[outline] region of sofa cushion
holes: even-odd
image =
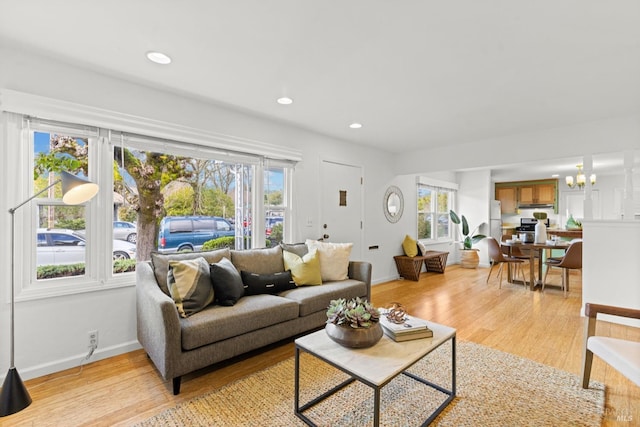
[[[294,243],[292,244],[281,242],[280,245],[283,251],[287,251],[295,254],[301,257],[305,256],[309,251],[309,250],[308,246],[304,243]]]
[[[193,252],[169,254],[162,254],[155,252],[150,253],[155,276],[158,284],[160,288],[165,294],[170,296],[169,290],[167,284],[167,275],[169,267],[169,260],[183,260],[194,259],[202,256],[209,264],[217,262],[224,257],[230,258],[230,253],[228,248],[218,250],[201,252]]]
[[[231,260],[238,271],[248,271],[260,274],[271,274],[284,271],[282,256],[282,248],[278,245],[272,248],[254,249],[241,251],[231,250]]]
[[[300,316],[306,316],[319,311],[326,311],[331,301],[338,298],[343,298],[348,299],[358,297],[366,297],[367,293],[367,287],[365,283],[358,280],[348,279],[343,281],[326,282],[321,286],[305,286],[282,292],[279,295],[285,298],[293,300],[299,304]]]
[[[298,286],[309,285],[321,285],[322,283],[319,258],[316,250],[315,249],[301,257],[291,252],[283,251],[283,256],[284,268],[290,272],[294,281]]]
[[[324,242],[308,239],[305,242],[311,251],[314,248],[318,250],[320,261],[321,276],[323,282],[327,281],[344,280],[348,278],[348,272],[349,260],[353,243],[334,243]]]
[[[249,332],[297,318],[299,312],[297,302],[274,295],[264,294],[243,297],[232,307],[212,305],[190,317],[180,320],[181,326],[182,346],[184,350],[190,350]]]
[[[200,311],[214,301],[214,291],[211,285],[209,270],[209,265],[203,257],[199,257],[195,259],[178,261],[169,261],[169,268],[167,280],[170,293],[175,303],[180,316],[185,318]]]
[[[219,304],[225,306],[233,306],[244,294],[244,288],[242,279],[235,267],[228,258],[223,258],[217,263],[210,264],[211,281],[215,295],[215,301]]]
[[[296,283],[294,282],[290,271],[286,271],[270,274],[261,274],[244,271],[241,271],[241,281],[244,286],[244,295],[255,295],[268,293],[271,294],[276,294],[285,290],[296,288]]]

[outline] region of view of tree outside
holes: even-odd
[[[243,221],[237,229],[246,245],[251,245],[253,165],[229,163],[213,159],[202,159],[136,149],[115,144],[113,151],[113,199],[114,205],[113,220],[135,223],[137,235],[137,261],[149,259],[151,252],[158,249],[157,239],[160,221],[166,216],[185,216],[190,215],[223,217],[234,225],[239,214]],[[89,165],[89,138],[34,131],[34,193],[58,180],[59,171],[64,170],[80,176],[87,176]],[[285,207],[284,194],[284,183],[285,169],[281,167],[271,167],[264,170],[264,216],[273,220],[264,227],[267,243],[282,240]],[[86,227],[85,208],[81,206],[65,206],[61,201],[42,205],[38,211],[38,226],[42,228],[56,228],[83,232]],[[50,188],[47,198],[51,200],[60,199],[62,194],[61,184]],[[237,176],[242,176],[241,185],[237,185]]]
[[[267,167],[264,171],[264,208],[266,224],[265,225],[265,233],[267,241],[270,245],[277,244],[283,240],[284,225],[285,209],[286,211],[284,192],[284,182],[285,172],[284,168],[278,167]]]

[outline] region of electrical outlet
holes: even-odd
[[[88,331],[88,338],[89,344],[88,342],[88,347],[94,349],[98,347],[98,330]]]

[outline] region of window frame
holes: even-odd
[[[3,154],[15,160],[2,173],[5,179],[11,179],[15,184],[8,189],[6,199],[1,202],[9,209],[32,195],[33,183],[33,144],[23,142],[28,135],[23,122],[29,119],[54,123],[62,134],[65,128],[76,129],[94,128],[98,130],[97,143],[93,140],[89,146],[90,154],[88,179],[99,184],[102,189],[95,198],[85,204],[86,214],[86,266],[87,272],[84,276],[68,277],[61,280],[47,279],[45,284],[35,283],[30,279],[36,276],[36,238],[37,232],[36,203],[58,203],[54,200],[37,198],[15,212],[15,259],[30,260],[16,265],[14,272],[16,302],[89,292],[135,285],[135,272],[113,274],[111,258],[103,255],[113,251],[113,215],[111,209],[98,209],[99,206],[110,206],[113,202],[113,191],[103,191],[113,187],[113,133],[127,131],[153,138],[160,138],[173,147],[189,147],[193,154],[205,150],[227,153],[231,151],[239,155],[257,159],[258,166],[267,158],[285,162],[291,172],[296,162],[302,160],[301,152],[263,142],[224,135],[213,132],[102,109],[10,90],[2,89],[0,94],[3,99],[0,126],[4,141]],[[287,193],[291,193],[292,179],[286,179]],[[253,205],[254,212],[261,212],[263,208],[261,203]],[[262,167],[256,170],[255,176],[262,176]],[[256,186],[262,188],[262,180],[257,180]]]
[[[449,243],[455,240],[453,235],[454,231],[454,225],[449,216],[447,216],[448,222],[448,232],[446,236],[439,237],[436,231],[436,236],[429,238],[420,237],[419,233],[420,223],[420,218],[421,214],[432,214],[431,225],[432,230],[437,230],[437,219],[439,214],[454,209],[458,188],[458,184],[421,177],[416,178],[416,235],[421,242],[428,245],[445,243]],[[428,189],[432,192],[431,199],[431,210],[427,211],[420,211],[418,201],[420,197],[420,193],[421,189]],[[447,201],[448,205],[445,211],[441,211],[438,205],[439,194],[444,192],[448,193]]]

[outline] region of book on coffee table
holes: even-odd
[[[381,314],[380,321],[381,325],[385,334],[396,341],[403,341],[416,339],[433,337],[433,331],[429,329],[426,321],[422,319],[406,316],[404,322],[399,324],[389,321],[384,314]]]

